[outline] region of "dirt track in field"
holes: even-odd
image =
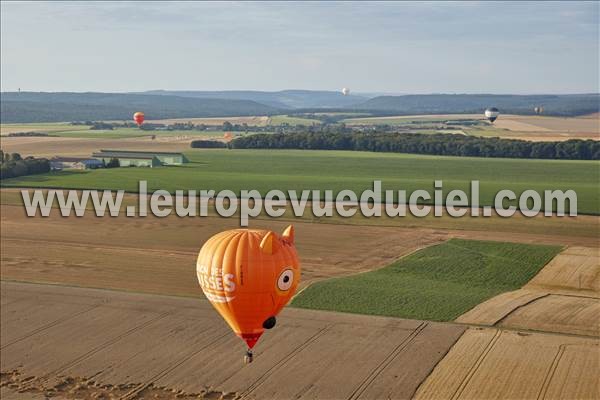
[[[255,360],[250,366],[242,363],[244,347],[205,300],[123,293],[100,290],[2,282],[1,386],[3,399],[54,396],[61,398],[108,398],[135,399],[149,398],[172,399],[178,398],[227,399],[238,398],[261,399],[348,399],[409,398],[465,329],[458,325],[291,309],[284,310],[275,329],[266,333],[255,349]]]

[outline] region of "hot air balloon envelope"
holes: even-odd
[[[204,294],[237,335],[245,341],[251,350],[265,330],[275,326],[277,315],[293,296],[300,280],[300,264],[294,244],[294,229],[290,225],[281,236],[272,231],[243,229],[231,230],[219,233],[210,238],[201,248],[197,261],[197,276]]]
[[[142,112],[137,112],[133,114],[133,119],[139,127],[140,126],[141,126],[144,121],[145,117],[144,113]]]
[[[497,108],[493,107],[486,109],[484,114],[487,119],[491,122],[493,123],[497,118],[499,114],[499,110]]]

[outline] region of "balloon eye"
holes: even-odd
[[[283,271],[279,277],[277,283],[278,288],[283,291],[285,291],[289,290],[292,285],[294,275],[292,270],[290,269],[286,269],[288,270]]]

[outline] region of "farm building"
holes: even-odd
[[[106,164],[112,159],[118,159],[121,166],[147,166],[154,167],[162,165],[180,165],[189,161],[182,153],[170,152],[158,152],[136,151],[110,150],[104,150],[104,149],[92,154],[93,157],[103,160]]]
[[[96,152],[91,156],[98,158],[107,164],[113,159],[118,159],[120,167],[157,167],[163,165],[158,158],[152,154],[131,154],[124,152],[119,152],[119,154],[115,154],[111,152]]]

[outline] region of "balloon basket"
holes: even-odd
[[[246,354],[244,356],[244,362],[245,364],[249,364],[252,363],[253,359],[253,354],[252,350],[248,349],[246,352]]]

